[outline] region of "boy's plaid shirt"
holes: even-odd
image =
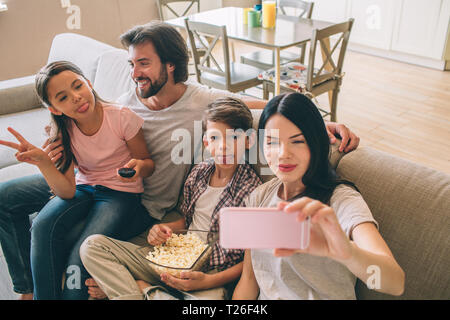
[[[219,232],[219,212],[222,207],[243,207],[245,198],[257,187],[263,182],[249,164],[239,164],[230,182],[229,182],[220,196],[219,201],[212,214],[210,228],[210,232]],[[186,219],[186,227],[188,228],[192,221],[196,202],[203,192],[207,189],[210,178],[215,169],[214,161],[210,159],[195,166],[189,175],[184,185],[183,198],[180,209]],[[236,249],[223,249],[220,245],[218,240],[214,246],[209,263],[209,270],[216,268],[220,271],[227,269],[243,260],[244,250]]]

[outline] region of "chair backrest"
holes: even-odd
[[[306,90],[311,91],[313,86],[327,79],[342,76],[342,71],[343,63],[354,19],[350,18],[347,22],[333,25],[323,29],[314,29],[312,35],[311,40],[307,78]],[[322,50],[323,61],[321,66],[318,69],[315,64],[315,56],[319,43]],[[333,47],[328,47],[327,42],[329,43],[331,36],[337,36],[338,38]],[[340,44],[340,50],[338,55],[337,62],[334,59],[333,54]]]
[[[168,17],[164,17],[164,13],[163,13],[165,8],[175,15],[175,17],[181,17],[186,16],[190,9],[196,4],[197,8],[197,12],[200,12],[200,0],[157,0],[157,4],[159,12],[160,18],[163,22]],[[183,2],[187,3],[188,6],[186,7],[184,11],[178,11],[173,8],[173,6],[168,5],[177,2]]]
[[[185,17],[185,24],[191,49],[196,71],[197,79],[199,83],[207,84],[202,81],[202,73],[209,73],[226,78],[225,79],[226,87],[229,88],[231,83],[230,70],[230,61],[228,45],[228,38],[226,30],[226,26],[220,26],[204,23],[192,21]],[[213,56],[213,50],[219,41],[222,41],[223,57],[223,66],[221,66]],[[206,51],[204,55],[200,57],[199,48],[195,44],[196,40]],[[206,36],[209,42],[207,44],[201,36]],[[214,66],[210,66],[212,62]]]
[[[314,5],[314,2],[308,2],[300,0],[279,0],[278,2],[278,6],[282,14],[288,15],[286,12],[286,8],[290,8],[301,9],[300,14],[297,14],[297,17],[301,17],[309,19],[311,19],[313,9]]]

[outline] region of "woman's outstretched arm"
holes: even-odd
[[[241,277],[234,291],[232,299],[235,300],[257,300],[259,293],[259,287],[256,280],[253,269],[252,265],[251,256],[251,252],[248,248],[245,252],[244,256],[243,269]]]

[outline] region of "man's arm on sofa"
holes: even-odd
[[[335,122],[331,122],[325,121],[327,132],[330,140],[330,144],[334,145],[337,141],[336,135],[337,137],[338,135],[341,139],[339,147],[339,152],[347,153],[357,148],[361,139],[346,126],[344,124],[340,124]]]

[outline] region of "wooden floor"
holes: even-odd
[[[348,51],[345,58],[344,69],[345,74],[338,100],[337,118],[339,122],[345,124],[361,137],[361,145],[372,147],[450,174],[450,72],[446,72],[417,66],[355,52]],[[255,48],[235,43],[236,61],[242,53],[256,50]],[[318,97],[319,104],[328,109],[328,96],[325,94]]]

